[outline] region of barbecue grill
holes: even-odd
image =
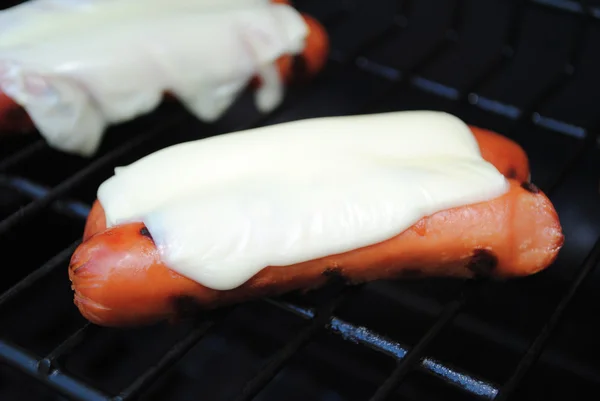
[[[600,390],[600,362],[595,341],[600,334],[589,322],[600,313],[600,275],[593,269],[600,264],[600,154],[597,106],[600,94],[600,1],[548,0],[453,0],[386,1],[296,0],[296,7],[322,20],[331,35],[332,51],[327,69],[312,83],[289,90],[284,104],[267,117],[255,111],[250,94],[245,94],[219,123],[203,125],[176,103],[162,105],[156,112],[110,129],[98,155],[89,160],[51,150],[39,136],[18,136],[0,142],[0,246],[3,264],[0,292],[0,399],[5,400],[315,400],[531,400],[580,399],[583,392]],[[113,168],[175,143],[233,131],[309,117],[356,114],[409,109],[448,110],[469,123],[500,132],[520,142],[530,157],[533,181],[550,196],[560,216],[566,239],[558,260],[545,271],[531,277],[507,281],[440,279],[387,281],[347,288],[335,282],[319,291],[251,302],[207,313],[178,324],[123,330],[101,328],[87,323],[74,307],[66,268],[74,247],[78,244],[98,185],[112,174]]]

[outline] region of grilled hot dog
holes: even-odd
[[[26,132],[34,129],[33,123],[27,114],[25,110],[18,105],[10,98],[0,91],[0,133]]]
[[[107,326],[126,326],[147,324],[182,315],[181,305],[191,303],[206,309],[254,298],[280,294],[294,290],[318,287],[326,282],[330,274],[340,275],[351,283],[415,276],[445,276],[470,277],[483,274],[495,277],[509,277],[529,275],[543,269],[553,262],[564,241],[558,217],[549,199],[532,184],[528,183],[529,170],[527,156],[517,144],[502,136],[476,127],[471,127],[484,158],[510,179],[511,185],[509,192],[491,201],[445,210],[424,218],[394,238],[357,250],[289,266],[272,266],[265,268],[240,287],[224,291],[208,288],[178,274],[164,265],[149,233],[142,223],[126,224],[107,229],[102,205],[96,201],[87,221],[83,242],[74,253],[69,268],[69,274],[75,294],[74,301],[83,315],[94,323]]]
[[[319,73],[326,63],[329,50],[329,42],[328,35],[324,27],[315,19],[308,15],[301,13],[308,28],[308,33],[304,50],[301,54],[295,57],[288,55],[284,55],[277,59],[277,64],[283,82],[289,85],[307,80]],[[0,133],[27,132],[35,129],[34,124],[23,108],[2,92],[0,86]],[[261,86],[260,77],[254,77],[250,83],[250,87],[255,89]],[[289,1],[280,0],[272,0],[272,2],[291,5]],[[164,97],[171,100],[174,96],[167,92]]]
[[[558,217],[549,199],[532,184],[511,180],[511,187],[508,193],[491,201],[445,210],[424,218],[407,230],[393,238],[380,243],[341,254],[288,266],[271,266],[264,269],[242,285],[231,290],[219,291],[205,287],[172,271],[163,264],[153,240],[142,223],[132,223],[114,227],[96,234],[80,245],[72,257],[68,272],[75,293],[74,300],[82,315],[95,324],[106,326],[128,326],[148,324],[170,318],[180,317],[192,304],[201,309],[209,309],[224,305],[265,296],[272,296],[295,290],[314,288],[324,284],[333,273],[352,283],[403,277],[436,276],[472,277],[478,275],[497,277],[513,277],[533,274],[552,264],[564,241]]]

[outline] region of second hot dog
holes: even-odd
[[[319,73],[326,63],[329,50],[329,43],[327,33],[322,25],[318,21],[306,14],[302,14],[309,31],[306,41],[306,46],[301,55],[294,57],[287,55],[281,56],[277,61],[278,66],[282,80],[289,85],[297,81],[303,81],[312,77]],[[24,109],[8,96],[2,92],[0,87],[0,133],[23,132],[31,131],[35,129],[34,125]],[[256,77],[249,84],[254,88],[260,87],[261,83],[260,78]],[[169,99],[173,97],[170,93],[166,92],[166,98]],[[278,1],[282,4],[287,2]]]

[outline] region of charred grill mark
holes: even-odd
[[[146,237],[153,241],[152,235],[150,233],[148,229],[144,226],[145,227],[141,228],[140,233],[141,235]]]
[[[472,257],[466,266],[476,277],[486,278],[491,276],[493,272],[496,268],[498,264],[498,259],[496,255],[490,251],[483,249],[475,249]]]
[[[200,305],[193,297],[185,295],[179,295],[172,299],[173,308],[177,317],[182,318],[192,317],[197,315],[201,313],[204,309]]]
[[[538,187],[532,183],[527,182],[523,182],[521,185],[521,187],[529,192],[534,194],[538,194],[540,191]]]
[[[337,267],[328,267],[323,271],[322,275],[328,277],[342,276],[340,269]]]
[[[343,274],[340,268],[336,266],[332,266],[334,267],[328,267],[323,271],[322,275],[328,278],[328,281],[333,284],[342,284],[344,285],[348,283],[347,279]]]

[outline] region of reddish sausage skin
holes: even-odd
[[[470,128],[478,143],[483,158],[495,166],[502,174],[508,178],[515,179],[520,182],[529,181],[529,164],[527,156],[523,149],[515,142],[499,134],[480,128],[471,126]],[[93,205],[85,225],[83,239],[85,240],[94,234],[107,228],[104,216],[104,211],[98,201],[96,200]]]
[[[470,277],[481,276],[504,278],[531,275],[549,266],[555,259],[563,243],[563,235],[557,214],[549,199],[532,184],[510,180],[511,187],[508,193],[491,201],[445,210],[424,218],[406,231],[387,241],[341,254],[289,266],[268,266],[241,286],[231,290],[221,291],[210,289],[178,274],[163,264],[153,241],[142,223],[132,223],[114,227],[98,233],[81,244],[73,254],[68,271],[74,293],[74,302],[84,317],[96,325],[119,327],[151,324],[162,320],[180,317],[184,312],[180,305],[193,303],[198,309],[209,309],[266,296],[273,296],[296,290],[312,289],[323,285],[332,274],[343,277],[349,284],[405,277]]]
[[[530,176],[529,163],[527,155],[523,149],[515,142],[504,136],[478,127],[469,126],[478,143],[482,157],[487,161],[493,164],[502,174],[508,178],[515,179],[518,181],[530,181]]]
[[[287,85],[305,82],[319,73],[325,66],[329,51],[329,39],[325,28],[316,20],[308,15],[301,13],[307,25],[309,30],[304,51],[299,56],[283,55],[276,61],[283,81]],[[4,133],[29,132],[35,129],[34,124],[22,107],[0,91],[0,136]],[[261,86],[260,78],[256,77],[250,81],[250,86],[255,89]],[[173,95],[167,92],[164,97],[168,100],[173,99]],[[273,0],[274,3],[289,4],[289,1]]]
[[[0,91],[0,135],[4,133],[9,133],[26,132],[34,130],[34,125],[25,110],[18,105],[10,98]]]

